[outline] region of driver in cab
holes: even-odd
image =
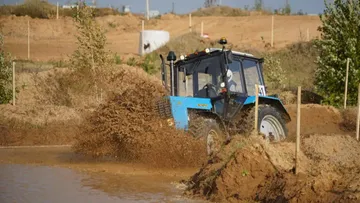
[[[236,88],[237,84],[233,79],[233,72],[229,69],[227,72],[227,77],[229,89],[229,91],[234,92],[238,91],[237,90]]]

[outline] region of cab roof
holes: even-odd
[[[220,48],[210,48],[209,47],[208,52],[205,50],[198,52],[193,53],[186,55],[184,59],[181,59],[176,62],[175,65],[178,65],[186,63],[191,62],[194,60],[195,60],[200,57],[213,56],[218,55],[222,53],[222,49]],[[254,60],[258,60],[262,62],[263,62],[263,58],[259,58],[254,56],[254,55],[247,53],[236,51],[231,50],[232,53],[235,55],[242,57],[250,58]],[[231,51],[227,49],[226,49],[223,50],[226,52]]]
[[[254,57],[254,55],[247,53],[237,51],[233,51],[232,49],[232,53],[237,55],[246,56]],[[210,52],[221,51],[222,51],[222,49],[220,48],[210,48]],[[226,49],[223,51],[228,51],[228,49]]]

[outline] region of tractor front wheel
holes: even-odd
[[[214,119],[199,117],[195,118],[190,121],[189,131],[192,136],[197,139],[203,140],[207,150],[207,156],[211,156],[219,152],[222,146],[226,139],[226,136],[219,126],[219,124]]]

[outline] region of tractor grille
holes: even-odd
[[[156,104],[157,110],[161,118],[167,119],[172,117],[171,108],[171,106],[169,98],[163,98],[158,101],[157,102]]]

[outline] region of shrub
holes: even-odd
[[[12,77],[11,59],[9,54],[4,51],[3,44],[3,37],[0,33],[0,104],[9,103],[12,98],[12,91],[11,87]]]
[[[265,61],[264,66],[266,70],[264,73],[267,83],[271,89],[282,89],[285,87],[284,84],[286,79],[285,72],[282,68],[280,59],[270,55],[266,55],[265,57]]]
[[[56,7],[44,1],[40,0],[25,0],[25,2],[19,6],[15,6],[13,11],[11,13],[17,16],[23,16],[27,15],[33,18],[43,18],[47,19],[51,17],[52,16],[56,15]]]
[[[122,64],[122,60],[120,56],[116,53],[115,52],[114,57],[115,64]]]
[[[126,63],[126,64],[130,66],[136,66],[137,64],[137,62],[135,58],[133,57],[129,58]]]
[[[144,60],[140,65],[144,71],[150,74],[153,74],[157,72],[160,66],[161,65],[156,63],[158,59],[157,60],[157,55],[156,53],[152,53],[147,55],[146,55]]]

